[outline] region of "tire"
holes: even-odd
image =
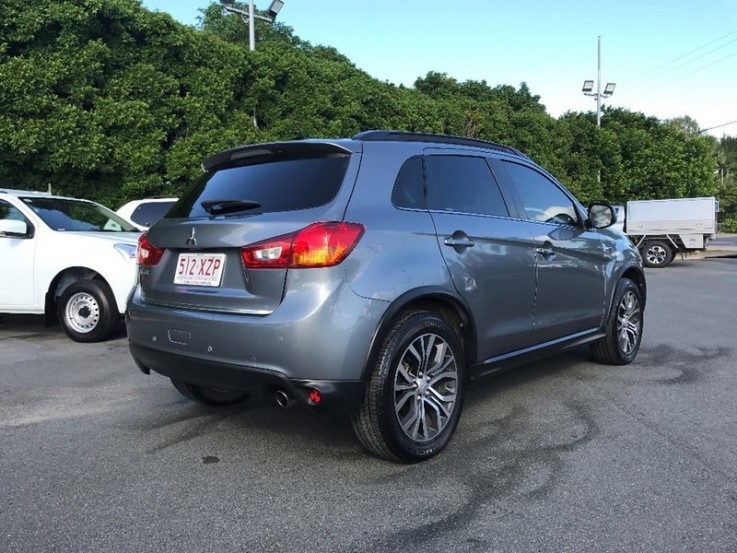
[[[591,345],[591,354],[597,362],[613,365],[625,365],[630,363],[635,359],[641,342],[644,323],[641,293],[637,286],[629,279],[622,279],[617,286],[608,319],[606,323],[606,336]]]
[[[58,320],[67,335],[74,341],[87,343],[105,340],[111,336],[116,329],[121,319],[114,296],[109,286],[104,281],[87,279],[78,281],[68,286],[62,293],[57,302],[56,308]]]
[[[667,266],[673,261],[675,254],[672,245],[664,241],[649,241],[640,249],[643,260],[643,264],[647,267],[654,268],[662,268]]]
[[[458,423],[462,409],[465,387],[465,360],[462,346],[458,336],[451,326],[434,312],[423,310],[412,310],[401,315],[393,324],[381,346],[378,359],[368,382],[360,408],[351,417],[353,429],[363,446],[373,454],[394,461],[412,462],[427,459],[439,453],[448,443]]]
[[[196,401],[211,406],[221,407],[237,403],[243,400],[248,396],[248,392],[239,391],[219,390],[195,385],[176,379],[172,378],[171,381],[174,386],[182,395],[191,400]]]

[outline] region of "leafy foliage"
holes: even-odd
[[[149,12],[136,0],[4,0],[0,5],[0,186],[45,190],[50,183],[55,192],[95,199],[113,206],[148,195],[177,195],[199,174],[201,161],[216,151],[238,144],[309,137],[343,137],[374,128],[455,134],[514,145],[547,168],[584,201],[674,197],[734,193],[734,142],[719,143],[698,134],[698,125],[687,116],[664,124],[644,114],[607,108],[600,129],[592,113],[569,113],[558,119],[552,118],[526,84],[490,86],[484,81],[459,81],[442,73],[430,72],[409,88],[375,80],[334,49],[302,41],[288,26],[257,21],[257,50],[248,51],[247,26],[214,3],[203,11],[199,28],[178,24],[167,14]]]

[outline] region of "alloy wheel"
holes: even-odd
[[[455,355],[447,343],[438,334],[428,333],[415,338],[399,358],[393,387],[395,413],[400,426],[405,435],[413,441],[423,443],[434,439],[444,430],[457,406],[458,372]]]
[[[619,347],[625,355],[629,355],[637,346],[642,325],[641,312],[639,302],[636,295],[632,291],[628,291],[622,298],[618,307],[617,314],[617,330]]]

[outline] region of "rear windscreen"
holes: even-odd
[[[261,213],[307,209],[323,205],[334,199],[342,183],[349,161],[349,156],[341,154],[281,157],[269,162],[227,167],[205,174],[186,191],[179,202],[167,213],[166,218],[209,217],[202,204],[217,201],[240,201],[254,204],[244,213],[249,215]]]

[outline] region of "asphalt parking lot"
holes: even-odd
[[[365,455],[346,422],[279,408],[262,400],[217,410],[188,402],[162,377],[141,375],[130,359],[124,334],[103,344],[79,345],[33,316],[0,318],[0,544],[3,553],[74,552],[395,552],[735,552],[737,544],[737,259],[677,260],[670,268],[647,271],[649,293],[642,349],[634,365],[616,368],[592,364],[585,349],[523,367],[479,383],[469,394],[459,428],[446,452],[423,464],[403,466]]]

